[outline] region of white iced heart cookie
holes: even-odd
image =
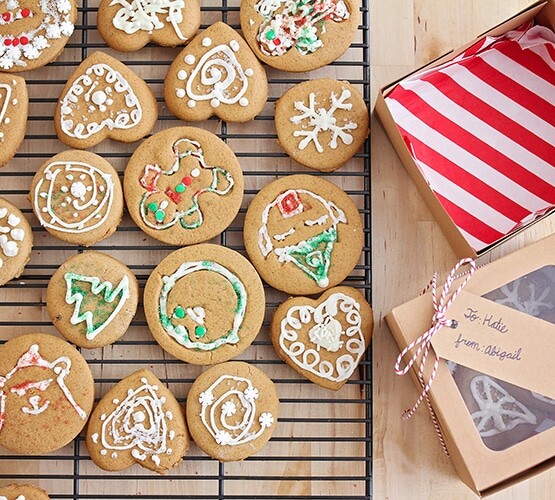
[[[12,159],[24,138],[26,129],[28,110],[28,95],[25,80],[19,76],[3,74],[0,73],[0,167],[4,166]]]

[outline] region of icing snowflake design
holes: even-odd
[[[4,263],[4,259],[16,257],[19,253],[19,242],[23,241],[25,237],[25,231],[20,227],[21,218],[12,213],[9,213],[7,208],[1,206],[0,211],[0,256],[0,270]]]
[[[522,282],[520,279],[514,282],[511,290],[509,284],[503,286],[499,289],[503,294],[505,298],[497,299],[494,302],[510,307],[527,314],[536,317],[540,315],[542,309],[553,309],[553,303],[544,301],[550,292],[550,288],[546,287],[540,295],[539,297],[536,297],[536,288],[534,283],[530,283],[528,286],[530,292],[528,299],[524,300],[519,297],[519,289]]]
[[[199,402],[204,406],[205,405],[210,405],[214,402],[214,397],[211,391],[205,391],[200,394],[199,398]]]
[[[158,165],[146,165],[140,183],[146,191],[141,198],[139,211],[143,222],[152,229],[161,230],[172,228],[178,221],[183,229],[196,229],[202,225],[204,218],[199,202],[199,198],[208,192],[218,196],[224,196],[231,191],[235,183],[231,174],[222,167],[207,165],[204,156],[200,143],[183,138],[176,141],[172,147],[175,159],[174,163],[167,171]]]
[[[41,57],[43,51],[50,46],[50,41],[71,36],[74,30],[71,13],[74,7],[69,0],[41,0],[37,2],[41,14],[36,14],[28,8],[21,9],[18,0],[7,0],[5,4],[8,11],[2,12],[0,26],[10,25],[20,20],[30,19],[36,15],[43,18],[36,27],[18,34],[0,35],[0,69],[9,70],[15,66],[23,68],[28,65],[28,61],[35,60]],[[2,7],[4,0],[0,0],[0,11]]]
[[[512,429],[520,424],[537,424],[537,417],[525,406],[514,398],[503,388],[488,376],[481,375],[472,379],[470,386],[471,393],[474,399],[479,406],[479,410],[471,414],[473,420],[481,437],[490,437]]]
[[[274,418],[272,414],[268,412],[264,412],[260,415],[259,419],[259,422],[262,428],[268,428],[272,426],[274,422]]]

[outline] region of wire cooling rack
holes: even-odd
[[[0,449],[0,485],[16,482],[35,484],[47,490],[52,499],[284,499],[367,499],[371,497],[371,365],[369,352],[351,381],[338,392],[327,391],[299,377],[293,370],[278,360],[267,334],[271,313],[286,296],[266,286],[267,308],[264,326],[256,341],[239,358],[261,367],[276,382],[281,404],[279,423],[272,439],[258,454],[240,463],[219,464],[193,445],[181,464],[163,477],[136,466],[119,473],[107,473],[96,467],[88,456],[82,435],[60,451],[39,457],[17,456]],[[76,30],[58,62],[25,74],[30,96],[30,111],[26,138],[14,160],[0,171],[0,194],[21,208],[33,227],[35,246],[23,276],[0,288],[0,338],[2,342],[20,334],[35,332],[56,333],[46,313],[45,292],[50,276],[66,258],[85,249],[60,243],[40,227],[27,199],[33,175],[45,160],[65,148],[56,138],[51,117],[63,86],[81,60],[95,50],[104,50],[124,62],[146,80],[157,96],[160,115],[155,131],[181,124],[167,111],[163,98],[163,81],[167,68],[180,50],[148,46],[136,53],[122,54],[109,50],[96,31],[97,0],[83,0]],[[240,213],[229,229],[213,241],[244,253],[242,226],[247,205],[260,188],[280,176],[296,173],[320,174],[297,165],[278,148],[273,120],[274,103],[290,86],[304,80],[326,76],[352,81],[369,104],[369,23],[368,0],[362,2],[360,27],[350,50],[338,61],[325,68],[305,74],[289,74],[268,68],[270,99],[262,114],[249,124],[227,124],[214,119],[195,124],[217,134],[235,151],[245,172],[245,198]],[[190,385],[204,368],[181,363],[163,352],[150,336],[141,306],[126,335],[112,347],[82,351],[94,373],[96,401],[121,378],[142,367],[151,368],[183,404]],[[365,223],[365,245],[359,264],[345,283],[364,290],[369,302],[371,298],[370,193],[369,140],[363,151],[337,172],[325,176],[348,192],[359,208]],[[116,233],[93,247],[120,259],[134,271],[142,288],[156,263],[175,249],[149,238],[136,227],[126,213]],[[202,29],[220,19],[239,30],[239,0],[204,0]],[[106,141],[92,150],[102,155],[121,173],[135,146]]]

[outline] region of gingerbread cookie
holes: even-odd
[[[326,78],[301,83],[287,91],[276,103],[275,116],[275,124],[280,144],[291,158],[307,167],[326,172],[333,171],[340,167],[355,155],[368,136],[369,116],[364,100],[352,84]]]
[[[28,111],[28,95],[25,80],[19,76],[11,75],[5,75],[0,73],[0,168],[8,163],[16,153],[24,138],[26,130]]]
[[[19,209],[5,199],[0,198],[0,286],[14,278],[19,277],[22,273],[31,253],[33,242],[32,228],[27,221]]]
[[[177,250],[164,259],[153,271],[147,282],[144,293],[144,305],[147,322],[154,337],[164,350],[177,358],[192,364],[205,365],[223,362],[241,354],[253,341],[262,325],[265,309],[265,298],[263,286],[259,277],[250,263],[237,252],[221,246],[209,244],[201,244]]]
[[[98,16],[98,31],[107,44],[114,49],[125,52],[138,50],[150,42],[165,46],[175,46],[185,44],[198,30],[201,20],[199,0],[102,0],[99,5]]]
[[[279,407],[279,399],[274,384],[262,370],[243,362],[228,362],[213,367],[201,374],[193,384],[187,397],[186,414],[190,432],[196,444],[207,454],[221,462],[240,461],[258,452],[271,437],[277,424]]]
[[[215,135],[202,129],[190,127],[176,127],[158,133],[141,144],[132,156],[125,170],[124,186],[126,202],[130,214],[138,226],[149,235],[166,243],[183,246],[208,240],[216,236],[229,226],[239,211],[243,196],[243,173],[234,152]]]
[[[44,163],[34,176],[29,196],[35,214],[42,226],[55,237],[69,243],[88,246],[106,238],[115,232],[123,214],[123,193],[117,172],[108,162],[98,155],[85,151],[69,150],[58,154]]]
[[[9,72],[19,72],[35,69],[55,60],[63,50],[74,30],[74,26],[77,16],[77,4],[72,0],[33,0],[29,2],[20,2],[20,0],[6,0],[0,8],[1,12],[0,25],[0,71]]]
[[[260,60],[272,67],[290,72],[304,72],[325,66],[340,57],[349,47],[358,27],[360,2],[353,0],[242,0],[240,11],[240,17],[242,32],[249,45]]]
[[[47,311],[54,325],[66,339],[78,346],[91,349],[112,344],[126,332],[136,312],[139,291],[137,281],[131,270],[118,260],[104,253],[93,251],[88,251],[69,258],[54,273],[47,287],[46,298]]]
[[[27,485],[11,484],[11,485],[0,487],[0,500],[49,500],[49,497],[46,491],[32,485]]]
[[[94,381],[90,370],[84,358],[73,346],[55,336],[42,334],[30,334],[13,338],[0,347],[0,445],[13,452],[30,455],[45,454],[63,447],[76,437],[83,428],[93,405],[94,393]]]
[[[262,111],[268,96],[268,85],[265,71],[247,44],[237,32],[223,22],[217,22],[195,37],[190,43],[176,58],[169,68],[164,85],[165,100],[171,112],[181,119],[187,121],[198,121],[208,119],[212,114],[228,122],[245,122],[251,120]]]
[[[346,193],[333,184],[321,178],[307,175],[294,175],[281,178],[264,187],[253,199],[247,211],[244,228],[245,246],[250,259],[264,280],[273,287],[293,295],[306,295],[315,294],[342,282],[358,263],[363,245],[363,227],[361,217],[355,205]]]
[[[327,291],[315,300],[305,297],[290,298],[279,306],[273,316],[271,324],[271,340],[280,358],[300,374],[315,383],[329,389],[338,390],[347,382],[357,367],[369,345],[373,327],[373,312],[362,293],[352,287],[335,287]]]
[[[163,474],[181,462],[189,447],[189,436],[182,409],[173,395],[156,376],[146,369],[141,369],[125,378],[107,392],[100,401],[91,415],[86,436],[86,445],[93,462],[102,469],[109,471],[118,471],[126,469],[136,463],[147,469]]]
[[[146,83],[129,68],[114,58],[102,52],[95,52],[84,60],[77,68],[66,84],[59,99],[54,118],[55,129],[59,139],[70,147],[81,149],[93,147],[108,138],[122,142],[135,142],[150,133],[157,119],[157,107],[156,98]]]

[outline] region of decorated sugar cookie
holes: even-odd
[[[258,333],[264,319],[265,297],[261,281],[251,264],[237,252],[221,246],[209,244],[201,244],[177,250],[164,259],[155,269],[147,281],[144,294],[145,315],[151,332],[162,348],[175,357],[189,363],[203,365],[220,363],[239,355],[250,345]]]
[[[125,172],[124,187],[128,210],[138,226],[149,235],[164,242],[175,245],[187,245],[208,240],[221,233],[233,221],[239,210],[243,196],[243,174],[237,159],[231,149],[215,135],[202,129],[190,127],[176,127],[157,133],[139,146],[131,158]]]
[[[55,60],[60,54],[74,30],[74,25],[77,15],[77,4],[72,0],[33,0],[29,2],[24,0],[1,0],[0,5],[0,71],[7,72],[19,72],[35,69]]]
[[[240,18],[243,35],[258,58],[268,65],[281,70],[296,72],[304,72],[325,66],[338,58],[348,49],[357,29],[360,18],[360,3],[354,0],[245,0],[241,3]]]
[[[84,60],[77,68],[66,84],[59,99],[54,118],[55,129],[59,139],[70,147],[84,149],[94,146],[108,138],[122,142],[134,142],[146,136],[152,129],[157,119],[157,105],[155,97],[145,82],[124,64],[102,52],[95,52]]]
[[[176,58],[168,70],[164,84],[164,93],[166,102],[171,112],[181,119],[187,121],[195,121],[204,120],[214,115],[228,122],[243,122],[251,120],[260,113],[266,102],[268,95],[268,86],[265,70],[242,37],[229,26],[221,22],[217,22],[196,36]]]
[[[71,257],[63,263],[53,275],[47,288],[46,299],[48,313],[55,327],[71,342],[81,347],[88,348],[102,347],[111,344],[123,335],[129,326],[136,311],[138,299],[138,283],[132,272],[122,263],[106,254],[94,251],[88,251]]]
[[[33,485],[27,485],[11,484],[0,488],[0,500],[50,500],[47,492]]]
[[[173,395],[157,377],[148,370],[142,369],[126,377],[108,391],[100,401],[91,416],[86,435],[86,445],[93,462],[101,468],[108,471],[117,471],[127,469],[135,463],[159,473],[164,473],[179,464],[189,448],[189,437],[182,409]]]
[[[0,286],[14,278],[19,277],[22,273],[31,253],[33,242],[32,228],[27,221],[19,209],[5,199],[0,198]]]
[[[25,80],[19,76],[2,74],[0,72],[0,168],[8,163],[16,153],[24,138],[26,129],[28,110],[28,95]]]
[[[339,390],[353,374],[368,347],[373,328],[373,311],[361,292],[351,287],[334,287],[315,300],[304,297],[290,298],[279,306],[274,314],[271,325],[271,340],[280,358],[296,371],[313,382],[329,389]]]
[[[278,421],[279,401],[275,386],[268,376],[258,368],[243,362],[228,362],[213,367],[201,374],[193,384],[187,398],[186,414],[190,432],[196,444],[206,453],[221,462],[240,461],[258,452],[267,442],[274,432]]]
[[[110,236],[116,229],[123,215],[123,193],[117,172],[108,162],[98,155],[85,151],[69,150],[58,154],[44,163],[35,174],[29,196],[35,213],[41,225],[53,236],[69,243],[89,246]]]
[[[156,43],[163,46],[172,46],[183,45],[193,36],[200,26],[200,0],[102,0],[99,6],[98,17],[98,29],[100,34],[109,46],[120,51],[132,51],[140,49],[150,42]]]
[[[85,360],[77,350],[65,341],[51,335],[39,334],[30,334],[13,338],[0,348],[0,446],[14,452],[30,455],[44,454],[63,447],[78,435],[85,425],[93,405],[94,393],[94,381],[90,370]]]
[[[305,166],[322,171],[334,171],[350,159],[360,148],[368,135],[369,115],[363,99],[354,86],[348,83],[330,79],[319,79],[298,84],[285,93],[276,103],[275,124],[279,141],[289,156]]]
[[[273,287],[294,295],[306,295],[318,293],[343,281],[356,265],[359,259],[363,244],[363,229],[361,217],[356,207],[347,194],[333,184],[323,179],[306,175],[294,175],[281,178],[264,187],[253,199],[247,211],[244,229],[245,246],[250,259],[264,280]]]

